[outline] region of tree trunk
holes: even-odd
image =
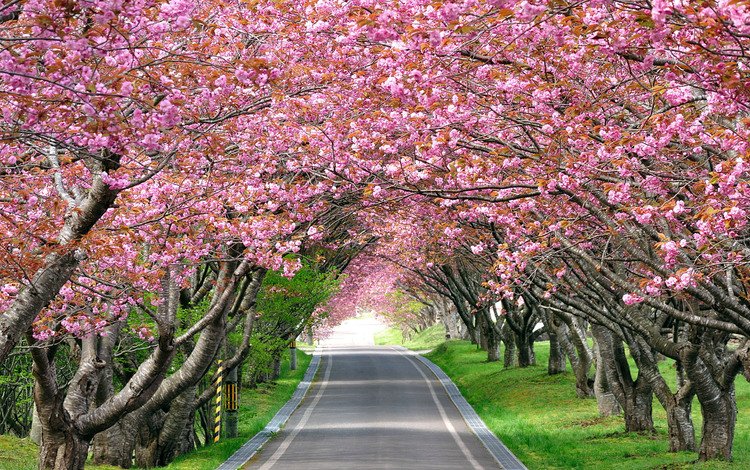
[[[653,392],[650,384],[641,374],[634,382],[630,373],[630,369],[621,339],[616,337],[606,327],[599,325],[592,325],[592,331],[596,339],[599,354],[597,366],[603,367],[607,382],[624,413],[626,432],[654,432],[652,409]]]
[[[471,335],[470,331],[463,322],[461,322],[457,324],[459,338],[467,341],[471,341]]]
[[[169,406],[169,410],[163,419],[157,419],[143,429],[151,432],[142,432],[136,450],[136,464],[140,467],[149,468],[168,465],[178,456],[183,448],[182,443],[186,427],[193,424],[192,420],[195,407],[197,385],[193,385],[185,389]]]
[[[711,403],[705,404],[701,402],[701,408],[703,417],[702,428],[702,437],[699,450],[699,460],[703,461],[716,459],[725,460],[732,460],[732,451],[737,412],[733,393],[720,395]]]
[[[461,336],[459,329],[459,324],[460,320],[457,314],[452,310],[450,305],[446,300],[441,298],[437,303],[441,320],[445,327],[446,331],[446,339],[459,339]]]
[[[64,432],[57,431],[49,432],[43,432],[42,437],[42,444],[40,448],[39,461],[39,470],[83,470],[88,454],[88,439],[80,436],[71,428]]]
[[[499,361],[500,351],[500,342],[497,334],[493,329],[489,328],[487,332],[487,362],[495,362]]]
[[[34,360],[32,371],[35,379],[34,390],[34,397],[42,433],[39,463],[39,470],[76,470],[83,469],[88,453],[89,443],[92,436],[82,436],[72,418],[70,410],[86,410],[97,388],[98,365],[92,361],[90,357],[95,340],[89,338],[83,341],[82,353],[78,370],[68,386],[67,394],[57,383],[57,370],[55,366],[55,355],[58,347],[32,349]],[[71,401],[75,401],[78,408],[65,406]]]
[[[103,441],[101,447],[96,448],[94,455],[94,462],[95,464],[116,466],[127,469],[132,467],[136,441],[136,431],[140,425],[138,422],[138,413],[134,413],[126,416],[109,429],[96,436]]]
[[[670,452],[687,451],[696,451],[695,433],[691,415],[692,401],[695,394],[691,381],[680,379],[680,361],[678,361],[678,378],[677,382],[678,388],[677,392],[673,393],[658,368],[658,355],[643,339],[631,337],[628,342],[630,346],[632,356],[639,368],[639,375],[642,374],[650,383],[659,401],[665,409],[667,417]]]
[[[665,407],[667,415],[670,452],[689,451],[696,451],[695,432],[693,422],[691,416],[691,403],[682,404],[675,400],[672,405]]]
[[[633,388],[632,393],[628,394],[626,403],[623,408],[626,428],[627,432],[654,432],[654,428],[652,414],[652,407],[653,397],[650,385],[643,380],[637,380]]]
[[[481,348],[487,351],[487,362],[497,362],[499,359],[499,339],[494,327],[489,316],[489,311],[485,309],[477,313],[478,317],[478,329],[481,333]]]
[[[709,369],[699,356],[698,355],[697,348],[682,355],[687,376],[694,385],[696,395],[701,406],[702,418],[702,436],[699,451],[699,460],[731,460],[737,412],[735,398],[734,380],[729,380],[726,387],[722,387],[714,378]]]
[[[595,346],[596,366],[596,373],[594,383],[594,391],[600,416],[605,417],[616,415],[621,413],[621,408],[615,396],[610,387],[607,379],[607,375],[603,360],[600,355],[600,350],[597,342]]]
[[[505,346],[504,357],[504,368],[510,368],[516,365],[516,353],[515,338],[513,333],[507,323],[503,326],[502,331],[503,333],[502,340]]]
[[[276,380],[280,378],[281,374],[281,357],[280,353],[274,357],[273,363],[272,376],[272,380]]]
[[[158,465],[155,463],[159,461],[159,451],[158,442],[159,430],[165,424],[166,413],[160,410],[151,414],[147,415],[142,414],[138,428],[132,430],[137,433],[137,437],[135,451],[135,465],[139,468],[151,468]]]
[[[548,375],[554,375],[566,372],[566,357],[562,347],[562,342],[560,337],[564,333],[555,321],[554,316],[549,312],[546,317],[547,323],[547,330],[549,339],[550,349],[548,364]]]
[[[31,441],[38,445],[41,445],[42,439],[42,430],[35,402],[32,406],[32,424],[29,437]]]
[[[475,345],[480,346],[481,336],[479,325],[476,324],[476,317],[472,315],[470,323],[464,323],[467,327],[468,333],[470,335],[470,339],[471,343]]]
[[[63,406],[63,398],[59,392],[53,396],[49,396],[40,390],[38,383],[35,387],[35,396],[41,429],[41,443],[39,457],[39,470],[80,470],[84,468],[88,452],[89,438],[81,436],[76,432],[69,415]]]
[[[527,367],[532,365],[536,365],[535,355],[533,349],[533,342],[530,335],[520,334],[516,334],[515,336],[518,355],[518,367]]]
[[[306,329],[306,340],[307,344],[314,344],[314,339],[313,330],[312,326],[308,326]]]
[[[184,455],[193,451],[197,448],[196,443],[195,421],[196,409],[194,408],[189,414],[189,416],[186,421],[181,435],[178,440],[177,449],[177,456]]]
[[[121,330],[122,322],[118,322],[108,328],[107,335],[101,338],[98,350],[98,356],[104,364],[101,374],[96,395],[96,403],[97,407],[101,405],[115,394],[114,382],[113,357],[113,351]],[[104,463],[108,450],[111,445],[116,445],[116,441],[110,441],[110,434],[108,429],[97,434],[92,441],[92,458],[95,463]]]
[[[487,351],[488,349],[488,327],[486,319],[483,314],[479,312],[476,319],[477,325],[476,329],[478,340],[477,344],[482,350]]]
[[[594,355],[586,340],[586,332],[584,327],[574,318],[564,315],[560,315],[560,319],[564,322],[566,334],[560,338],[564,349],[571,362],[571,366],[576,377],[576,392],[579,398],[589,398],[595,396],[603,398],[600,404],[600,412],[605,409],[606,416],[619,413],[619,407],[614,410],[606,403],[608,399],[604,394],[597,395],[595,388],[595,381],[590,379],[589,372],[594,361]],[[601,386],[600,392],[605,393],[604,391],[611,393],[605,381]]]

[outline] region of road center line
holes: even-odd
[[[330,376],[332,365],[332,355],[329,354],[324,375],[319,388],[313,400],[305,411],[300,421],[295,427],[293,431],[287,436],[276,451],[258,470],[269,470],[280,458],[291,444],[295,438],[304,427],[311,415],[315,407],[320,400],[326,387],[327,387]]]
[[[452,423],[450,421],[444,408],[440,402],[437,396],[432,383],[417,363],[409,356],[396,349],[393,349],[408,360],[419,373],[427,384],[433,401],[438,409],[440,415],[446,427],[466,458],[474,469],[480,470],[484,468],[476,461],[468,448],[462,440]]]

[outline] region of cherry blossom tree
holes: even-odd
[[[170,326],[175,289],[186,288],[201,263],[220,262],[222,269],[197,298],[212,291],[212,310],[190,327],[188,337],[212,327],[220,338],[227,313],[247,276],[265,269],[294,271],[298,265],[283,255],[301,250],[306,238],[320,244],[310,249],[349,274],[331,305],[333,321],[351,313],[357,303],[385,303],[382,295],[400,282],[451,300],[470,333],[493,354],[500,340],[514,344],[524,365],[533,359],[534,324],[542,320],[559,356],[567,356],[575,369],[580,396],[592,395],[589,373],[592,362],[582,325],[589,322],[597,343],[597,383],[607,382],[630,430],[650,430],[652,393],[668,411],[671,450],[698,449],[701,459],[731,458],[735,419],[734,380],[739,373],[750,379],[750,305],[748,295],[748,59],[750,7],[745,1],[678,2],[674,1],[399,1],[235,2],[135,1],[78,3],[29,0],[0,6],[0,99],[2,103],[0,218],[6,262],[0,269],[0,359],[5,357],[23,334],[50,345],[61,335],[101,333],[156,294],[156,331],[141,331],[160,345],[153,351],[165,365],[176,340]],[[120,407],[77,436],[69,466],[79,466],[90,435],[132,409]],[[674,393],[655,365],[659,353],[676,360],[679,388]],[[151,358],[155,395],[171,401],[194,382],[192,377],[166,392]],[[703,434],[697,447],[689,410],[694,395],[702,408]],[[204,374],[216,350],[211,343],[196,356],[196,377]],[[35,366],[41,382],[52,350],[35,352]],[[626,365],[626,345],[640,371],[634,379]],[[107,341],[88,343],[88,358]]]

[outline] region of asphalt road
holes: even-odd
[[[345,334],[339,334],[324,348],[322,361],[317,378],[301,405],[294,413],[282,431],[264,447],[262,451],[243,468],[250,469],[326,469],[495,469],[499,466],[483,445],[469,429],[441,385],[430,371],[418,361],[395,349],[386,347],[347,345],[361,342],[361,338],[354,340]]]

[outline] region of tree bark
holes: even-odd
[[[448,301],[442,296],[435,296],[436,297],[435,303],[440,319],[444,326],[446,331],[446,339],[458,339],[461,337],[458,324],[460,320],[457,314],[452,310]]]
[[[158,345],[145,362],[141,364],[122,390],[97,406],[97,394],[101,380],[105,375],[106,363],[101,359],[110,354],[114,338],[91,335],[81,340],[81,353],[77,371],[66,390],[59,386],[54,358],[58,345],[35,344],[30,331],[28,335],[34,362],[32,370],[35,380],[35,399],[42,428],[42,443],[40,469],[53,469],[62,468],[78,470],[85,464],[91,439],[98,433],[110,428],[126,415],[142,406],[158,388],[174,355],[174,323],[178,299],[178,291],[172,277],[173,271],[170,267],[165,276],[163,284],[166,301],[161,304],[156,316],[159,332]],[[108,329],[111,334],[116,326],[111,325]]]
[[[516,350],[514,334],[506,322],[502,329],[503,334],[502,339],[505,346],[504,355],[504,368],[510,368],[515,366],[516,362]]]
[[[47,430],[43,432],[39,458],[39,470],[83,470],[88,454],[88,439],[79,435],[69,421],[59,420],[59,416],[53,411],[51,416],[45,416],[48,425]]]
[[[533,350],[533,341],[529,335],[521,334],[515,334],[516,346],[518,353],[518,366],[524,368],[532,365],[536,365],[536,361],[535,354]]]
[[[183,448],[181,440],[188,424],[192,427],[193,412],[195,408],[197,385],[191,385],[169,404],[169,409],[165,414],[163,418],[157,421],[156,425],[144,426],[143,429],[151,432],[141,432],[136,448],[136,464],[140,467],[149,468],[168,465],[178,456]]]
[[[481,330],[482,348],[487,351],[487,362],[495,362],[499,361],[499,340],[498,335],[491,320],[488,309],[482,309],[477,313],[479,326],[478,330]]]
[[[273,362],[272,376],[272,380],[277,380],[280,378],[281,372],[281,358],[280,354],[279,354],[274,357]]]
[[[684,401],[677,399],[672,403],[668,404],[665,408],[667,415],[670,452],[689,451],[695,451],[696,447],[694,426],[691,415],[691,401]]]
[[[605,417],[621,414],[621,408],[617,400],[608,383],[604,361],[601,357],[598,342],[595,346],[596,366],[596,373],[594,383],[594,391],[600,416]]]
[[[29,436],[30,440],[36,444],[41,446],[42,436],[42,431],[37,410],[35,402],[32,406],[32,424]]]
[[[122,326],[122,322],[118,322],[107,328],[107,335],[99,339],[99,342],[97,354],[103,365],[100,375],[98,387],[96,394],[96,407],[101,406],[115,394],[114,382],[113,357],[114,348],[119,336]],[[94,436],[92,443],[92,458],[95,463],[104,461],[101,458],[106,455],[107,449],[110,446],[109,435],[107,431],[103,431]]]
[[[596,395],[594,381],[588,376],[594,361],[594,355],[586,340],[586,331],[584,326],[577,319],[563,313],[559,317],[565,325],[565,329],[568,334],[563,337],[563,345],[570,360],[572,368],[576,377],[576,392],[579,398],[589,398]],[[614,414],[619,413],[619,409]],[[609,391],[608,386],[605,390]]]
[[[517,307],[506,299],[501,300],[505,314],[505,321],[512,331],[518,356],[518,367],[527,367],[536,364],[536,358],[533,350],[535,319],[536,317],[534,303],[536,302],[529,296],[518,297],[524,300],[523,305]]]
[[[733,443],[737,414],[734,392],[734,384],[729,392],[716,395],[714,399],[705,403],[701,401],[701,409],[703,418],[702,425],[702,437],[699,450],[699,460],[703,461],[716,459],[725,460],[732,460]]]
[[[693,384],[688,380],[680,380],[679,375],[677,383],[678,387],[676,394],[672,392],[658,368],[657,354],[640,338],[631,338],[628,342],[630,346],[631,354],[637,365],[640,373],[649,381],[657,398],[666,411],[668,428],[670,452],[687,451],[696,451],[695,433],[691,415],[692,401],[695,394]]]
[[[548,338],[549,336],[550,352],[548,362],[548,375],[554,375],[566,372],[566,357],[562,346],[563,338],[560,337],[566,333],[563,329],[557,322],[553,314],[549,313],[546,315]]]
[[[138,422],[138,417],[137,413],[131,413],[123,418],[98,436],[105,436],[101,438],[107,445],[103,445],[95,455],[94,463],[99,464],[106,464],[116,466],[127,469],[133,465],[133,460],[136,444],[136,435],[135,431],[142,424]]]
[[[42,432],[39,460],[39,470],[82,470],[88,454],[90,436],[82,435],[65,406],[66,397],[57,384],[56,369],[54,363],[55,347],[47,350],[41,349],[34,351],[35,360],[32,370],[35,377],[34,396]],[[95,379],[92,375],[94,367],[81,367],[70,385],[71,389],[82,388],[74,394],[85,403],[92,394],[88,389],[90,382]],[[88,361],[87,356],[82,361]]]
[[[731,460],[737,413],[735,398],[735,390],[733,377],[725,385],[717,382],[706,365],[698,354],[698,346],[683,353],[683,361],[687,376],[694,385],[696,395],[701,406],[702,418],[702,436],[699,449],[699,460]]]
[[[626,432],[654,432],[652,413],[652,388],[646,379],[641,375],[634,381],[631,376],[630,369],[621,339],[615,337],[606,327],[599,325],[591,325],[595,336],[599,350],[599,356],[607,378],[607,382],[624,412]]]
[[[500,342],[498,336],[494,330],[490,328],[487,335],[487,362],[495,362],[499,361],[500,357]]]

